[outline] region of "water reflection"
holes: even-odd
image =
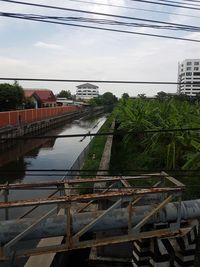
[[[70,169],[76,159],[83,149],[87,146],[90,141],[90,136],[79,142],[83,138],[77,137],[76,138],[40,139],[31,140],[24,142],[20,142],[11,150],[5,152],[0,155],[0,176],[1,178],[0,183],[30,182],[34,182],[56,180],[62,179],[65,172],[56,172],[58,173],[47,171],[48,172],[34,171],[35,170],[63,169],[62,170]],[[106,118],[104,115],[103,117],[88,119],[82,119],[65,125],[58,129],[45,133],[48,135],[63,135],[78,134],[92,132],[97,132],[104,122]],[[51,192],[31,190],[18,190],[14,191],[11,191],[9,195],[9,200],[16,199],[14,200],[40,196],[48,196]],[[8,212],[13,215],[11,217],[17,217],[28,209],[21,208],[14,211]],[[0,211],[0,217],[3,215]]]

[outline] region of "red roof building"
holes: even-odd
[[[24,92],[25,97],[31,98],[35,104],[36,109],[37,108],[50,107],[55,107],[56,105],[56,98],[52,91],[47,89],[34,89],[36,90],[30,89],[25,89]]]

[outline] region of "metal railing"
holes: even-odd
[[[53,204],[58,206],[53,209],[38,219],[30,219],[18,220],[10,222],[1,222],[2,231],[0,233],[1,248],[0,258],[3,260],[9,259],[13,254],[18,257],[64,251],[75,249],[119,243],[145,238],[168,235],[178,236],[182,232],[187,230],[189,226],[185,227],[181,227],[181,197],[185,186],[174,178],[163,172],[160,173],[144,174],[133,176],[102,177],[96,178],[76,178],[59,181],[46,182],[23,184],[5,184],[0,186],[0,190],[5,191],[22,189],[43,189],[54,188],[58,191],[64,193],[59,196],[55,196],[24,200],[0,202],[0,208],[5,209],[21,207],[49,205]],[[62,235],[65,236],[65,243],[55,246],[51,244],[47,247],[20,250],[16,249],[16,244],[21,240],[27,240],[36,238],[43,238]],[[106,183],[106,187],[92,194],[77,194],[77,188],[86,183]],[[82,240],[83,235],[101,230],[110,233],[110,230],[123,228],[121,235],[112,233],[112,236],[99,237],[94,235]],[[94,211],[96,200],[101,201],[109,201],[106,209]],[[168,204],[173,200],[178,201],[174,204],[171,221],[168,212]],[[163,229],[155,229],[154,222],[159,223],[160,221],[168,223]],[[56,215],[60,207],[65,210],[65,215],[60,216]],[[138,181],[144,183],[140,185],[133,186],[133,183],[138,183]],[[147,185],[152,181],[154,185]],[[48,218],[53,214],[57,216],[52,217]],[[74,167],[78,168],[75,163]]]

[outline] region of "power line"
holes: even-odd
[[[200,27],[181,26],[161,25],[153,24],[125,22],[125,21],[110,20],[106,19],[98,19],[83,17],[70,17],[50,16],[34,14],[28,14],[14,13],[0,12],[0,16],[3,16],[11,18],[15,18],[40,21],[50,21],[46,19],[49,19],[55,21],[72,21],[86,23],[91,23],[116,26],[137,27],[143,27],[156,29],[175,30],[190,31],[194,32],[196,31],[200,32]]]
[[[83,169],[27,169],[26,172],[64,172],[96,172],[94,171],[103,172],[107,172],[109,171],[114,172],[118,171],[127,172],[165,172],[200,172],[200,169],[183,169],[185,170],[179,169],[164,169],[166,168],[160,169],[161,168],[153,169],[147,169],[149,170],[141,169],[124,169],[120,170],[100,169],[102,170],[96,169],[92,169],[94,170],[88,169],[89,170]],[[13,173],[20,172],[24,172],[23,168],[22,170],[14,169],[10,170],[3,169],[3,171],[0,167],[0,173],[3,172]],[[148,173],[144,173],[142,174],[136,174],[139,175],[153,175]],[[162,174],[165,175],[166,177],[166,174]]]
[[[155,176],[155,172],[162,173],[163,171],[169,173],[179,173],[177,174],[184,173],[199,172],[200,174],[200,169],[188,169],[184,170],[180,169],[164,169],[166,168],[160,169],[147,169],[149,170],[141,169],[119,169],[121,170],[114,169],[116,170],[108,169],[101,169],[103,170],[95,169],[84,170],[80,169],[33,169],[21,170],[15,169],[10,170],[2,169],[0,167],[0,173],[22,173],[26,172],[26,174],[29,172],[41,172],[40,175],[45,175],[45,171],[46,172],[56,173],[55,172],[59,173],[59,175],[65,174],[70,176],[72,174],[68,174],[65,172],[79,172],[82,174],[83,173],[90,172],[88,173],[97,172],[109,172],[113,173],[109,175],[114,175],[114,173],[118,173],[119,177],[120,175],[121,177],[122,173],[129,172],[135,173],[136,172],[140,172],[140,174],[135,174],[133,175],[140,176],[144,176],[142,175],[149,176]],[[159,174],[159,178],[161,176],[168,176],[168,174]],[[151,174],[152,172],[153,174],[153,175]],[[104,174],[103,174],[104,176],[106,175]]]
[[[196,0],[181,0],[184,2],[189,2],[200,3],[200,1]]]
[[[122,80],[99,80],[81,79],[57,79],[39,78],[33,78],[15,77],[0,77],[0,80],[5,80],[28,81],[32,81],[36,82],[37,81],[57,82],[76,83],[99,83],[118,84],[148,84],[167,85],[185,85],[194,84],[190,82],[181,83],[183,82],[178,82],[160,81],[140,81]],[[195,85],[199,85],[200,83],[200,82],[195,82]]]
[[[165,0],[155,0],[158,2],[171,3],[175,4],[188,5],[187,7],[190,6],[188,7],[192,6],[193,8],[193,6],[196,7],[200,7],[200,5],[199,5],[196,3],[185,3],[177,1]]]
[[[158,5],[164,6],[177,7],[181,8],[194,10],[196,11],[200,11],[200,9],[195,7],[186,6],[180,5],[175,5],[174,3],[174,5],[167,3],[159,3],[154,1],[144,0],[130,0],[128,1],[139,2],[148,3]]]
[[[72,12],[76,12],[86,14],[102,16],[118,18],[122,19],[126,19],[142,21],[156,23],[165,24],[175,26],[189,27],[193,28],[194,26],[196,29],[196,26],[192,25],[181,24],[169,22],[155,20],[145,19],[134,17],[118,15],[114,14],[98,12],[89,11],[85,10],[68,8],[55,6],[46,5],[31,3],[26,2],[22,1],[6,0],[0,0],[1,1],[12,3],[37,7],[51,9],[67,11]]]
[[[198,18],[199,20],[199,16],[184,14],[180,14],[172,12],[162,11],[155,10],[149,9],[140,8],[125,6],[109,4],[102,3],[96,2],[87,1],[79,0],[69,0],[67,1],[82,3],[97,5],[103,6],[107,6],[119,8],[130,10],[136,10],[148,12],[157,13],[172,15],[179,16],[195,18]]]
[[[196,127],[198,128],[183,128],[165,129],[152,129],[137,131],[116,131],[112,132],[94,133],[80,134],[62,135],[54,135],[36,136],[28,136],[12,137],[0,138],[0,140],[20,140],[39,139],[49,139],[56,138],[54,139],[61,138],[69,138],[80,137],[85,136],[83,137],[98,136],[106,136],[111,135],[115,136],[119,135],[136,134],[144,134],[159,133],[178,132],[198,131],[200,131],[200,128]]]
[[[29,20],[34,21],[48,23],[60,25],[65,25],[74,27],[85,28],[89,29],[106,31],[110,32],[130,34],[135,35],[152,37],[169,39],[185,41],[196,42],[200,43],[200,40],[198,40],[194,39],[177,37],[165,35],[156,34],[152,34],[137,32],[130,31],[124,30],[119,30],[111,28],[107,28],[94,26],[89,26],[78,24],[66,23],[51,21],[45,20],[45,21],[38,19],[28,19],[20,17],[17,17],[15,18]],[[16,17],[12,17],[10,18],[14,18]]]

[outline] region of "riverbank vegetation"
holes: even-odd
[[[95,136],[92,141],[89,151],[88,155],[85,160],[84,163],[83,167],[80,169],[84,172],[81,172],[82,175],[79,175],[83,178],[92,177],[94,178],[99,168],[100,163],[104,149],[107,138],[107,135],[103,136]],[[110,130],[111,125],[113,121],[113,115],[110,115],[100,129],[98,133],[109,132]],[[82,189],[79,191],[82,193],[88,193],[93,191],[92,186],[94,185],[90,183],[86,183],[88,184],[82,184],[81,187]],[[86,189],[82,188],[85,187]]]
[[[200,106],[186,101],[181,101],[174,98],[167,100],[140,98],[132,99],[130,98],[126,99],[122,98],[115,111],[117,129],[122,133],[115,137],[112,151],[111,166],[111,173],[129,175],[136,173],[132,171],[126,172],[123,170],[134,170],[150,172],[157,170],[166,170],[178,178],[181,174],[181,180],[189,185],[194,185],[195,181],[200,186],[200,179],[194,170],[200,170],[200,136],[199,131],[159,131],[165,129],[172,130],[170,129],[193,128],[200,128]],[[197,196],[200,197],[199,188],[196,187],[189,195],[193,197]],[[145,133],[144,130],[158,130],[158,132]],[[188,170],[191,172],[186,172]]]

